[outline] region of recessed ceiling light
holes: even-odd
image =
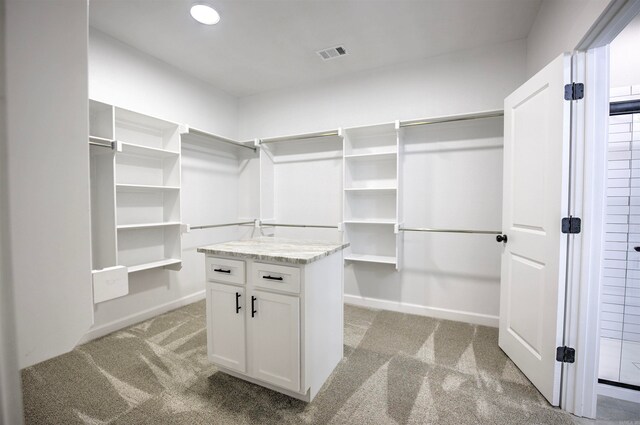
[[[213,25],[218,23],[220,19],[220,16],[217,11],[210,6],[205,4],[196,4],[191,7],[190,12],[192,17],[197,21],[203,24],[208,25]]]

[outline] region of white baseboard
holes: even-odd
[[[493,327],[498,327],[500,317],[496,316],[432,307],[407,303],[384,300],[353,295],[345,294],[344,299],[345,304],[374,308],[404,313],[425,316],[440,319],[450,320],[468,323]]]
[[[92,340],[109,334],[116,331],[141,322],[161,314],[198,301],[204,299],[206,292],[202,290],[170,302],[145,310],[99,326],[91,328],[79,341],[78,345],[83,344]]]
[[[495,316],[418,305],[407,303],[403,303],[345,294],[343,301],[347,304],[393,311],[424,316],[494,327],[498,327],[499,318]],[[205,289],[190,295],[122,318],[90,329],[79,341],[78,345],[82,344],[143,321],[164,313],[195,302],[205,298]]]
[[[638,403],[640,403],[640,391],[604,384],[599,383],[597,387],[597,394],[623,400]]]

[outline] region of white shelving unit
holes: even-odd
[[[181,269],[181,215],[180,192],[181,178],[180,125],[92,100],[90,104],[90,137],[114,143],[115,150],[96,146],[91,147],[92,242],[93,270],[119,266],[125,266],[130,273],[161,267],[176,270]]]
[[[399,268],[399,250],[401,246],[398,229],[399,217],[399,179],[400,157],[398,123],[390,123],[372,126],[346,129],[344,133],[344,146],[343,169],[344,182],[343,209],[344,239],[351,244],[344,254],[345,261],[387,264],[394,265]]]
[[[116,107],[114,116],[117,145],[115,173],[116,179],[116,208],[119,264],[127,266],[129,273],[161,267],[179,270],[181,266],[181,228],[180,186],[181,180],[180,159],[180,125]]]

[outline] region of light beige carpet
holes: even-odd
[[[410,315],[346,306],[345,311],[345,357],[315,400],[308,404],[218,372],[206,359],[205,302],[198,302],[78,347],[72,352],[24,370],[23,375],[26,424],[387,424],[573,424],[572,417],[558,409],[552,408],[497,346],[497,329]]]

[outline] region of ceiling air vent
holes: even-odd
[[[342,56],[347,55],[347,52],[344,46],[337,46],[335,47],[334,47],[318,51],[317,54],[324,60],[328,60],[336,58]]]

